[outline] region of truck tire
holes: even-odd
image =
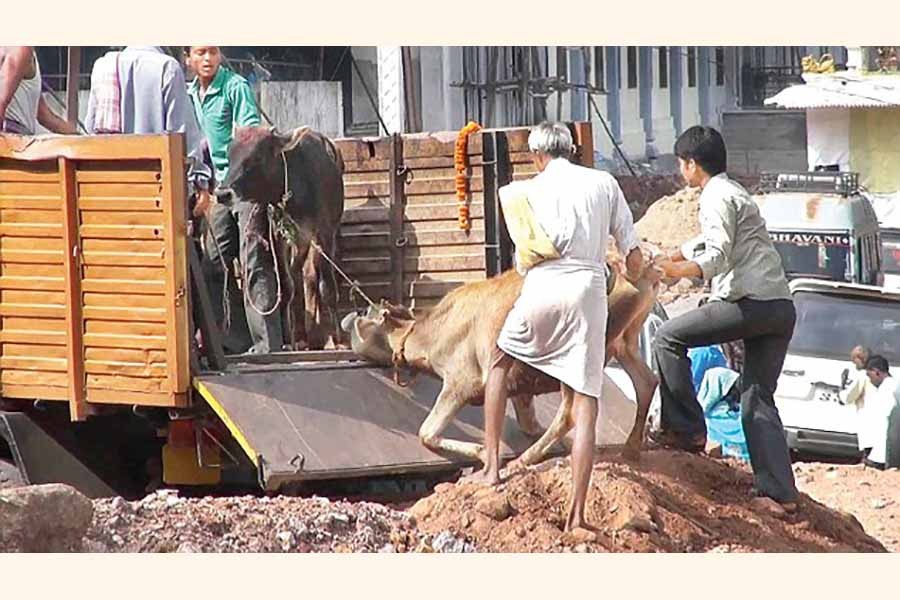
[[[25,483],[23,478],[15,463],[8,459],[0,458],[0,490],[24,485]]]

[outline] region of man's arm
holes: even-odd
[[[61,118],[52,111],[42,95],[39,101],[37,117],[40,124],[47,129],[54,133],[63,134],[68,134],[72,135],[77,134],[77,130],[75,126],[70,124],[65,120]]]
[[[20,83],[33,69],[33,52],[32,47],[22,46],[16,46],[0,49],[0,119],[5,118],[6,111]]]
[[[232,105],[233,125],[240,127],[247,127],[260,125],[261,121],[260,115],[251,86],[244,80],[235,80],[229,91],[229,99]]]
[[[186,156],[188,160],[188,179],[197,191],[206,192],[209,188],[209,182],[212,177],[211,169],[203,162],[203,145],[205,141],[200,133],[193,105],[188,95],[184,76],[178,63],[174,60],[167,64],[163,77],[163,98],[166,114],[165,132],[177,132],[185,134]]]
[[[633,282],[639,278],[643,269],[643,255],[640,249],[638,236],[634,226],[632,212],[617,181],[613,180],[612,185],[613,202],[611,215],[610,232],[615,239],[619,250],[626,258],[626,278]]]
[[[710,280],[727,269],[734,241],[733,236],[736,220],[735,208],[732,202],[722,198],[700,203],[700,221],[704,250],[689,260],[677,262],[670,258],[658,261],[657,264],[669,278],[700,278]]]

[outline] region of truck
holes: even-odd
[[[65,482],[92,496],[138,496],[159,486],[184,486],[194,490],[236,488],[270,492],[297,492],[328,484],[358,490],[387,481],[418,485],[468,466],[464,461],[431,453],[418,441],[417,432],[441,386],[433,377],[419,377],[410,387],[398,387],[388,370],[363,361],[349,350],[333,350],[226,356],[222,350],[197,250],[188,237],[184,139],[176,135],[0,137],[0,458],[25,483]],[[355,280],[341,288],[341,311],[356,309],[356,285],[372,298],[386,298],[414,307],[429,307],[457,285],[498,274],[511,266],[512,254],[496,195],[499,185],[534,174],[527,147],[527,128],[487,130],[469,136],[466,147],[470,230],[459,229],[454,160],[455,132],[336,140],[345,160],[345,211],[340,234],[341,267]],[[609,446],[623,442],[635,415],[632,387],[624,375],[613,366],[597,442]],[[592,162],[590,123],[572,123],[579,161]],[[478,408],[465,409],[454,424],[468,436],[481,437],[482,420]],[[522,452],[531,442],[512,427],[502,446],[505,457]],[[536,399],[538,418],[549,423],[559,399],[553,395]],[[666,315],[659,306],[641,344],[649,364],[649,335]]]

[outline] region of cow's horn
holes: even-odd
[[[348,314],[341,320],[340,325],[343,332],[349,333],[351,332],[353,325],[358,316],[354,311]]]

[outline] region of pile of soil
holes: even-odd
[[[698,215],[699,211],[699,200],[700,192],[699,188],[683,188],[675,193],[661,198],[650,206],[646,213],[636,224],[636,230],[643,240],[657,246],[663,251],[668,252],[678,248],[684,242],[698,235],[700,231]]]
[[[886,551],[879,541],[867,535],[854,516],[833,510],[804,495],[795,514],[779,514],[751,503],[752,476],[740,463],[662,450],[645,452],[638,466],[611,455],[599,459],[594,468],[586,518],[597,530],[596,540],[562,533],[572,477],[566,460],[554,460],[514,474],[494,489],[473,483],[440,484],[432,495],[417,502],[409,511],[416,519],[419,530],[428,533],[447,531],[471,541],[481,551],[510,552],[763,552]]]

